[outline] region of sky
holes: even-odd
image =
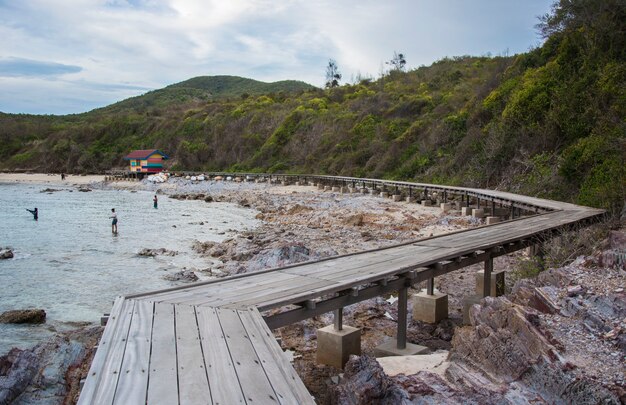
[[[378,77],[395,52],[405,54],[408,70],[430,64],[445,57],[464,55],[515,55],[542,44],[535,28],[537,17],[550,11],[553,0],[189,0],[0,0],[0,113],[60,114],[81,113],[197,76],[214,75],[237,75],[267,82],[290,79],[304,81],[319,87],[324,85],[326,65],[331,58],[335,60],[343,77],[341,83],[352,82],[358,75]]]

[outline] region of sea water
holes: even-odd
[[[95,190],[80,193],[76,188],[30,184],[0,184],[0,248],[10,247],[15,255],[13,259],[0,260],[0,313],[12,309],[41,308],[47,312],[47,322],[42,325],[14,325],[0,324],[0,356],[14,346],[24,348],[41,341],[56,331],[68,329],[82,322],[98,323],[102,315],[110,310],[116,296],[172,287],[177,284],[162,277],[184,269],[202,269],[210,266],[208,259],[196,255],[191,248],[195,241],[221,241],[239,231],[256,228],[255,211],[232,204],[198,201],[179,201],[159,195],[158,209],[153,208],[153,193],[145,191],[109,190]],[[179,253],[174,256],[143,257],[136,254],[143,248],[164,248]],[[118,234],[113,234],[111,228],[111,208],[115,208],[118,216]],[[35,208],[39,209],[39,219],[35,221],[32,214],[25,210]],[[59,191],[45,192],[46,187],[53,187]]]

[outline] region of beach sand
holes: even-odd
[[[104,180],[104,175],[70,175],[66,174],[65,180],[62,182],[60,174],[26,173],[0,173],[0,183],[32,183],[39,184],[62,185],[71,185],[88,184],[94,182],[100,182]]]

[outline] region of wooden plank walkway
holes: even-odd
[[[380,249],[300,264],[126,297],[121,297],[116,300],[79,400],[79,404],[302,404],[314,402],[278,344],[260,312],[276,308],[315,308],[316,300],[325,311],[342,306],[337,296],[369,291],[360,298],[364,300],[377,292],[370,285],[385,286],[388,281],[411,274],[411,283],[429,279],[448,270],[441,264],[467,261],[478,255],[504,250],[519,249],[583,221],[593,220],[603,215],[603,211],[557,202],[485,190],[467,189],[482,195],[490,195],[544,208],[551,212]],[[301,312],[298,316],[308,316],[314,312]]]

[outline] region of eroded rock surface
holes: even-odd
[[[46,314],[45,310],[41,309],[26,309],[24,310],[11,310],[0,314],[0,323],[6,323],[21,324],[26,323],[35,324],[44,323],[46,320]]]

